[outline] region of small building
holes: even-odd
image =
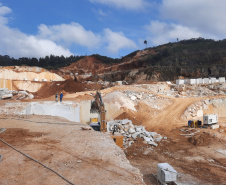
[[[203,118],[203,124],[207,125],[216,124],[218,123],[218,118],[216,114],[210,114],[208,115],[204,115]]]

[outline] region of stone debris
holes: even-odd
[[[27,93],[29,92],[23,91],[18,91],[12,90],[8,90],[8,88],[0,88],[0,99],[4,100],[7,99],[13,99],[17,100],[26,99],[33,99],[34,97],[34,95],[32,94]]]
[[[88,127],[84,126],[80,128],[82,129],[80,130],[92,130],[92,128],[87,126]]]
[[[158,146],[157,142],[160,142],[163,138],[161,135],[155,132],[150,132],[146,131],[144,126],[139,126],[133,125],[131,120],[126,119],[124,120],[116,120],[107,122],[107,128],[108,132],[113,132],[114,130],[124,136],[123,143],[123,147],[126,148],[131,146],[138,137],[141,138],[143,138],[144,141],[142,141],[146,144],[157,147]],[[167,139],[166,137],[163,139]]]

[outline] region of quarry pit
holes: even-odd
[[[34,99],[9,99],[1,100],[0,119],[0,138],[18,150],[30,157],[25,156],[3,142],[0,142],[1,168],[0,178],[3,185],[13,184],[107,184],[159,184],[155,176],[158,163],[169,163],[179,174],[178,184],[225,184],[226,162],[226,106],[225,83],[212,85],[197,85],[189,84],[182,88],[172,83],[164,82],[144,84],[118,85],[100,90],[107,113],[106,121],[128,119],[136,126],[143,126],[149,132],[156,132],[164,138],[155,146],[147,144],[141,137],[133,140],[131,145],[122,149],[116,145],[108,133],[97,132],[89,128],[90,118],[97,118],[98,114],[90,114],[91,102],[94,98],[96,91],[92,86],[86,86],[86,90],[74,93],[64,91],[63,87],[67,88],[63,81],[41,82],[33,81],[32,83],[40,83],[39,87],[32,88],[36,94]],[[214,130],[210,128],[188,128],[188,119],[201,119],[204,114],[218,114],[219,128]],[[55,94],[57,87],[64,93],[63,102],[55,102]],[[12,79],[12,86],[24,91]],[[51,88],[55,91],[50,97],[46,90]],[[32,159],[36,160],[48,167],[44,167]],[[191,133],[191,137],[186,136]]]

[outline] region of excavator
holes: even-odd
[[[99,124],[90,124],[90,125],[94,130],[102,132],[107,132],[106,115],[106,112],[104,103],[101,96],[101,94],[97,89],[96,94],[94,97],[95,100],[91,102],[91,106],[90,113],[98,113],[100,115],[100,119],[98,123]],[[123,148],[123,136],[121,135],[114,134],[115,130],[111,133],[113,134],[110,136],[119,147]]]
[[[102,100],[102,99],[101,95],[99,91],[97,91],[95,97],[94,95],[95,100],[91,102],[91,106],[90,113],[99,113],[100,117],[100,131],[102,132],[106,132],[107,130],[106,122],[105,118],[106,116],[106,112],[105,108],[104,103]]]

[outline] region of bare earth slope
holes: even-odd
[[[135,184],[139,185],[142,184],[142,177],[139,172],[139,170],[131,166],[120,148],[114,144],[113,140],[106,134],[101,133],[90,130],[80,130],[83,124],[79,123],[74,123],[58,118],[43,116],[18,116],[14,117],[8,116],[1,116],[0,119],[1,127],[6,128],[6,132],[0,133],[0,138],[26,154],[51,168],[74,184],[104,184],[119,184],[123,185]],[[3,158],[0,163],[1,167],[0,180],[0,185],[19,184],[41,185],[60,184],[70,184],[51,171],[45,168],[39,164],[22,155],[0,141],[0,153]]]

